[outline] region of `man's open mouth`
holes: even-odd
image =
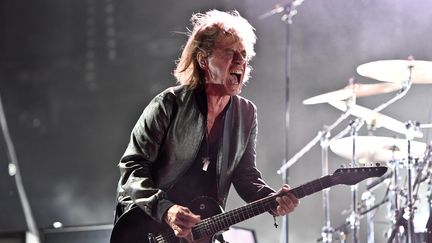
[[[242,72],[240,71],[236,71],[238,72],[234,72],[230,73],[230,80],[232,84],[240,84],[241,82]]]

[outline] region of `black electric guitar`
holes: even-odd
[[[258,215],[269,211],[277,206],[276,198],[282,194],[276,194],[253,202],[228,212],[223,212],[218,204],[210,198],[204,197],[200,197],[192,201],[191,205],[187,205],[193,213],[200,215],[202,219],[200,223],[193,227],[190,239],[176,237],[172,229],[165,223],[158,223],[151,218],[142,210],[138,207],[133,208],[120,217],[114,226],[111,237],[110,243],[211,243],[214,235],[228,228],[233,225]],[[332,175],[327,175],[290,190],[298,199],[338,184],[353,185],[365,179],[373,177],[380,177],[387,171],[387,167],[378,166],[380,167],[338,168]]]

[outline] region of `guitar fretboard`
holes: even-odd
[[[209,218],[205,219],[191,230],[195,240],[201,239],[207,236],[212,235],[228,228],[233,225],[251,218],[258,215],[269,211],[277,207],[276,197],[284,195],[280,193],[256,201],[228,212],[222,213]],[[294,194],[299,199],[332,186],[332,182],[330,176],[325,176],[290,190],[290,192]]]
[[[223,230],[227,229],[231,226],[273,209],[277,207],[276,197],[282,196],[286,193],[278,193],[256,201],[233,210],[213,216],[203,220],[192,229],[192,234],[195,241],[207,238]],[[377,167],[347,168],[337,169],[333,175],[324,176],[290,190],[290,193],[294,194],[299,199],[337,184],[353,185],[367,178],[382,176],[387,170],[387,167],[379,166]],[[166,234],[162,234],[156,237],[157,242],[169,242],[169,243],[178,241],[170,241],[176,238],[172,230]]]

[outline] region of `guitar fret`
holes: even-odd
[[[224,228],[223,225],[223,221],[217,221],[216,223],[217,227],[218,228],[215,230],[219,231],[217,230],[218,229],[220,229],[220,230]]]
[[[275,198],[287,194],[285,193],[279,193],[253,202],[228,212],[219,214],[204,220],[197,226],[193,228],[194,237],[197,236],[196,240],[202,239],[206,236],[210,236],[230,226],[248,219],[275,208],[277,205]],[[324,176],[320,178],[290,190],[298,199],[302,198],[311,194],[322,190],[336,184],[342,184],[341,182],[337,182],[342,176],[347,177],[346,173],[350,173],[350,170],[343,170],[347,172],[341,172],[338,174]],[[372,176],[353,174],[354,178],[351,180],[359,181]],[[342,171],[342,168],[335,172]],[[354,176],[360,176],[358,178]]]
[[[216,228],[215,223],[214,221],[210,221],[209,223],[208,221],[208,227],[209,225],[208,229],[209,229],[208,233],[213,234],[211,233],[216,232]]]
[[[194,227],[192,229],[194,242],[199,242],[230,226],[275,208],[277,205],[275,198],[286,195],[285,192],[266,197],[248,204],[239,208],[204,219]],[[136,210],[131,210],[121,217],[114,226],[113,232],[111,236],[111,242],[115,243],[132,242],[138,236],[144,240],[148,238],[157,243],[168,243],[179,242],[179,238],[177,238],[172,230],[168,228],[166,232],[158,232],[146,231],[145,227],[153,222],[147,215],[143,215],[143,220],[136,222],[135,217],[139,211],[139,215],[144,214],[139,208]],[[294,194],[299,199],[316,192],[334,185],[344,184],[347,185],[354,185],[367,178],[382,176],[387,170],[387,167],[382,167],[364,168],[352,168],[346,169],[342,168],[335,171],[333,175],[327,175],[297,187],[290,190],[290,193]],[[136,223],[143,226],[142,231],[137,235],[133,235],[134,232],[128,232],[129,226],[131,222]]]
[[[302,186],[299,188],[301,189],[303,193],[301,196],[300,194],[296,195],[297,198],[301,198],[305,196],[306,196],[306,192],[304,191],[304,187]]]
[[[270,197],[262,199],[250,204],[224,214],[214,216],[212,221],[204,224],[209,230],[203,234],[210,235],[216,233],[233,225],[260,214],[264,212],[269,211],[273,208],[277,206],[277,202],[275,200],[276,195]],[[296,197],[301,198],[308,195],[321,190],[326,187],[322,184],[328,184],[327,176],[313,181],[292,190],[292,192]]]

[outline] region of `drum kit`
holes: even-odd
[[[432,84],[432,62],[415,60],[411,57],[406,60],[384,60],[371,62],[360,65],[357,69],[357,74],[382,82],[373,84],[363,84],[357,83],[352,79],[349,85],[342,89],[318,95],[304,100],[302,104],[309,105],[327,103],[343,112],[340,118],[331,125],[326,127],[301,151],[288,161],[287,166],[291,165],[317,142],[321,140],[323,175],[328,174],[328,148],[337,155],[351,161],[350,166],[357,167],[364,165],[377,164],[389,166],[389,172],[377,180],[368,183],[364,193],[358,198],[358,186],[351,186],[352,198],[352,205],[346,223],[341,226],[333,228],[330,223],[329,210],[329,198],[328,191],[323,191],[324,224],[319,242],[331,242],[335,240],[343,242],[349,239],[354,243],[367,241],[359,239],[360,218],[366,218],[367,238],[368,243],[375,242],[374,229],[374,212],[381,207],[386,208],[387,229],[383,236],[386,242],[432,242],[432,170],[432,153],[431,144],[414,140],[423,138],[423,132],[432,127],[432,124],[422,124],[410,121],[404,123],[379,112],[407,94],[412,84]],[[356,98],[393,92],[398,91],[392,99],[374,109],[363,107],[356,104]],[[366,123],[370,131],[382,127],[398,134],[402,134],[404,138],[387,137],[370,135],[366,136],[359,136],[358,131]],[[331,139],[329,132],[349,116],[356,117],[346,128]],[[378,188],[384,189],[384,198],[381,202],[375,203],[374,190]]]

